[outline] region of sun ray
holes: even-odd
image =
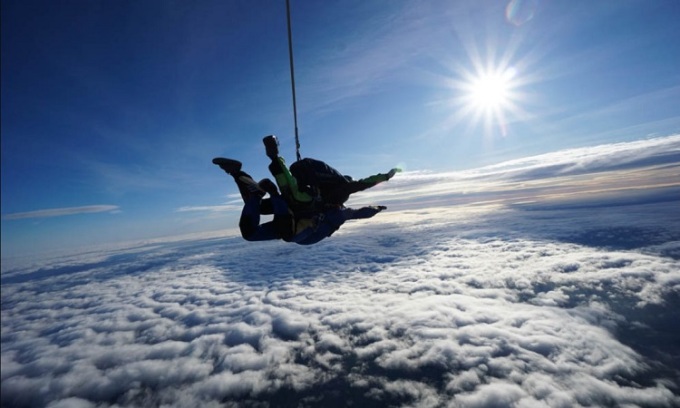
[[[457,31],[461,45],[464,49],[467,58],[456,58],[452,55],[439,62],[445,71],[435,73],[440,92],[432,104],[442,108],[443,120],[432,133],[439,132],[444,136],[455,134],[459,137],[465,136],[483,138],[485,143],[492,145],[496,138],[510,136],[514,131],[526,127],[521,122],[528,123],[533,117],[531,109],[539,99],[530,86],[544,78],[535,72],[535,63],[541,57],[539,49],[528,52],[518,52],[524,37],[522,33],[516,33],[505,39],[486,39],[486,43],[479,38],[466,35],[464,31]]]
[[[499,130],[502,136],[507,136],[507,117],[513,112],[517,111],[517,104],[519,97],[517,91],[518,83],[516,79],[517,73],[513,67],[496,68],[487,66],[478,68],[474,73],[470,72],[465,73],[463,80],[458,83],[457,92],[461,94],[459,101],[462,117],[471,117],[474,123],[481,122],[486,133],[493,132],[494,128]]]

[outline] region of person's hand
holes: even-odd
[[[387,180],[391,179],[397,173],[403,171],[399,168],[392,168],[387,174]]]

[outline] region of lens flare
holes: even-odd
[[[511,0],[506,7],[506,19],[515,26],[521,26],[533,18],[537,7],[537,0]]]

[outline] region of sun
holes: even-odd
[[[451,58],[442,64],[446,71],[438,73],[441,79],[441,99],[435,101],[434,106],[441,106],[444,118],[440,128],[460,134],[483,138],[485,142],[492,143],[499,136],[503,138],[510,136],[523,127],[525,123],[534,116],[528,109],[537,101],[531,85],[541,79],[531,73],[532,63],[529,57],[518,58],[509,51],[501,55],[491,47],[491,55],[486,56],[472,45],[467,49],[468,61]]]
[[[513,79],[515,75],[515,70],[510,68],[502,71],[488,71],[479,73],[475,76],[470,78],[465,87],[467,101],[473,109],[487,113],[492,112],[498,113],[506,109],[511,105],[513,98]]]
[[[491,110],[503,108],[509,101],[510,82],[506,75],[492,73],[490,74],[484,74],[472,80],[469,87],[469,97],[472,104],[477,108],[485,110]]]
[[[477,70],[464,72],[456,82],[455,91],[458,95],[457,99],[458,111],[456,117],[460,119],[466,119],[473,123],[481,123],[485,130],[485,134],[493,133],[495,128],[503,136],[507,136],[508,123],[521,113],[518,103],[520,102],[521,96],[518,90],[521,84],[516,69],[510,66],[495,67],[478,65]]]

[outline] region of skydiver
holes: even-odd
[[[279,193],[274,183],[269,179],[263,179],[259,183],[254,181],[251,176],[241,170],[242,163],[235,160],[223,158],[215,158],[212,162],[234,178],[244,202],[244,205],[239,222],[239,227],[243,238],[249,241],[259,241],[281,239],[287,242],[292,242],[302,245],[308,245],[316,243],[330,236],[348,220],[369,218],[387,208],[383,206],[370,206],[361,208],[357,210],[343,207],[329,207],[321,211],[313,213],[296,214],[290,210],[286,202]],[[273,214],[273,220],[260,225],[260,214]],[[266,194],[270,194],[270,199],[263,199]]]
[[[269,169],[288,204],[296,211],[312,210],[327,207],[342,207],[351,194],[365,190],[392,178],[401,169],[393,168],[387,173],[381,173],[355,181],[349,176],[344,176],[332,167],[321,161],[313,159],[303,159],[293,163],[289,169],[286,165],[284,159],[279,156],[278,139],[272,134],[263,139],[267,156],[271,159]]]

